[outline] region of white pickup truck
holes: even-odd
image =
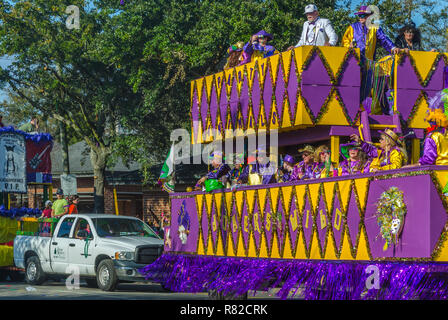
[[[28,283],[36,285],[42,284],[48,276],[72,274],[74,269],[79,270],[80,277],[85,280],[90,287],[98,287],[106,291],[113,291],[119,281],[133,282],[145,280],[137,270],[153,262],[163,253],[163,241],[148,225],[136,218],[123,216],[100,214],[78,214],[63,216],[58,222],[52,236],[48,233],[47,236],[16,236],[14,243],[14,261],[16,266],[25,269],[25,278]]]

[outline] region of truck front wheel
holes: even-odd
[[[102,261],[101,261],[98,266],[96,275],[97,279],[98,287],[104,291],[114,291],[118,283],[118,278],[113,264],[113,260],[107,259]]]
[[[46,276],[41,267],[40,261],[38,257],[37,256],[33,256],[29,258],[28,258],[26,262],[25,277],[26,282],[30,284],[37,285],[39,285],[45,282],[46,278]]]

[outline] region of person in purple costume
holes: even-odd
[[[346,31],[342,39],[342,45],[345,47],[356,47],[360,49],[362,58],[366,58],[374,61],[376,52],[376,46],[377,42],[387,51],[393,54],[398,54],[401,50],[396,47],[392,40],[385,34],[381,27],[369,26],[367,24],[368,17],[373,14],[369,6],[361,6],[358,12],[354,13],[359,17],[359,21],[349,26]]]
[[[356,143],[353,142],[349,143],[340,145],[341,154],[344,159],[340,166],[338,170],[338,176],[344,176],[348,175],[365,173],[369,173],[370,163],[366,155]]]
[[[288,182],[292,180],[292,176],[294,168],[294,162],[295,164],[294,158],[290,155],[286,155],[283,159],[283,163],[282,168],[279,168],[277,174],[277,182]]]
[[[302,161],[295,165],[292,175],[291,179],[292,181],[297,180],[313,179],[316,178],[314,174],[317,165],[314,161],[314,157],[315,151],[313,147],[307,144],[304,148],[297,150],[301,153],[303,161]]]
[[[255,60],[268,57],[278,53],[278,51],[272,46],[267,43],[273,39],[272,35],[263,30],[262,30],[257,33],[251,37],[251,40],[244,45],[243,50],[243,61],[239,64],[242,65],[248,63]]]
[[[253,155],[248,159],[248,163],[253,163],[249,165],[249,173],[248,171],[249,181],[250,185],[254,185],[261,184],[265,185],[273,183],[276,183],[275,175],[276,173],[276,166],[267,159],[269,159],[267,155],[265,146],[261,146],[251,154]],[[258,176],[260,179],[253,179],[252,176]],[[254,161],[255,152],[257,152],[256,161]]]
[[[244,153],[236,153],[238,154],[235,154],[234,164],[235,162],[234,168],[230,170],[227,174],[227,178],[228,182],[232,188],[236,186],[246,184],[248,183],[249,167],[248,165],[244,164]]]
[[[221,152],[217,151],[215,151],[211,156],[210,158],[212,159],[211,164],[213,168],[212,170],[207,173],[207,174],[198,181],[195,187],[195,190],[201,190],[204,185],[205,181],[208,179],[214,179],[221,180],[222,178],[226,179],[226,174],[230,171],[230,167],[226,164],[223,161],[223,157]]]

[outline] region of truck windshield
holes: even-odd
[[[99,237],[114,237],[127,236],[150,237],[160,239],[160,237],[147,225],[141,221],[136,219],[116,218],[92,218],[92,220]]]

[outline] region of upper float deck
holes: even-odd
[[[192,143],[203,143],[222,139],[226,129],[236,130],[236,135],[244,135],[245,131],[252,132],[262,130],[278,129],[280,133],[288,131],[312,127],[323,127],[327,132],[323,136],[347,136],[353,131],[342,129],[350,129],[360,122],[360,99],[361,71],[359,50],[340,47],[303,46],[295,49],[198,79],[191,82],[191,99]],[[394,105],[396,118],[380,116],[370,118],[380,127],[389,126],[395,128],[402,123],[409,129],[416,129],[416,138],[422,138],[422,130],[428,126],[424,119],[428,100],[444,87],[444,70],[448,65],[448,53],[412,51],[394,58],[396,62],[392,67],[397,95]]]

